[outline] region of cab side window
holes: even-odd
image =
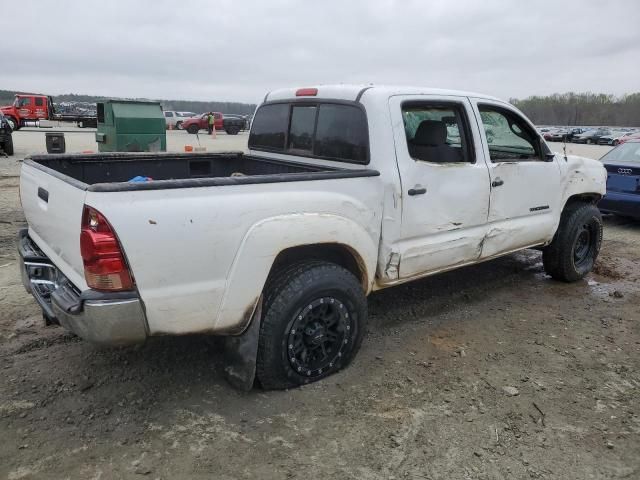
[[[19,100],[18,107],[26,107],[30,105],[31,103],[31,98],[29,97],[24,97],[26,98],[22,98]]]
[[[451,103],[440,103],[408,102],[402,105],[402,114],[409,153],[414,160],[436,163],[473,163],[474,160],[470,146],[470,137],[466,119],[466,115],[462,106]]]
[[[38,97],[36,98],[35,99],[35,106],[43,106],[44,104],[43,99],[44,98]]]
[[[538,134],[521,118],[516,114],[508,110],[488,105],[478,105],[488,147],[490,158],[493,163],[502,162],[527,161],[543,161],[542,147]]]

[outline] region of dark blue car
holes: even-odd
[[[599,202],[598,206],[603,213],[613,213],[634,218],[640,220],[640,140],[630,140],[610,151],[600,159],[608,171],[607,190],[605,197]]]

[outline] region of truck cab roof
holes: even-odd
[[[394,85],[337,84],[332,85],[320,85],[292,88],[287,88],[275,90],[267,94],[264,99],[265,102],[283,100],[288,100],[302,96],[313,97],[321,99],[332,99],[350,101],[356,101],[366,95],[367,97],[374,96],[380,98],[386,98],[397,95],[431,95],[450,96],[471,97],[488,99],[496,101],[502,101],[500,99],[482,94],[464,91],[412,86]],[[300,95],[302,90],[307,91],[307,95]],[[314,90],[316,93],[312,94]]]

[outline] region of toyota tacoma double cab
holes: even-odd
[[[552,153],[532,124],[516,108],[500,100],[479,94],[422,88],[341,85],[279,90],[269,93],[256,111],[248,140],[248,153],[39,155],[24,159],[19,192],[29,228],[18,232],[23,282],[42,308],[47,321],[56,322],[89,341],[110,344],[131,343],[162,335],[204,334],[225,336],[228,379],[236,386],[250,389],[255,380],[265,389],[284,389],[325,378],[349,364],[361,345],[367,324],[367,297],[371,292],[530,248],[541,249],[545,271],[557,280],[573,283],[591,271],[601,246],[603,226],[597,203],[605,192],[606,171],[598,161]]]

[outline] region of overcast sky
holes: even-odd
[[[589,91],[619,94],[640,90],[640,0],[554,0],[550,1],[490,0],[397,1],[387,0],[276,0],[254,1],[232,0],[191,1],[187,0],[17,1],[1,0],[0,29],[3,38],[0,71],[0,88],[53,94],[80,93],[109,96],[259,102],[269,89],[325,83],[350,83],[403,84],[471,90],[506,98],[570,91]]]

